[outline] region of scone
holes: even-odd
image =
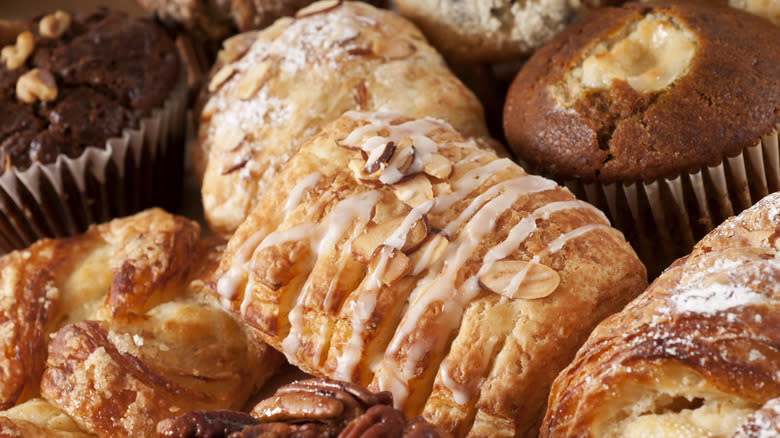
[[[745,419],[769,400],[780,396],[780,232],[780,193],[774,193],[715,229],[699,242],[690,255],[677,261],[636,300],[598,326],[567,369],[560,374],[553,385],[541,436],[546,437],[729,437]],[[755,422],[772,412],[763,412]],[[767,436],[775,436],[767,425]]]
[[[358,2],[318,2],[299,12],[295,18],[284,18],[259,33],[242,34],[228,40],[208,86],[210,92],[200,117],[201,123],[194,158],[196,174],[202,178],[202,197],[206,218],[212,230],[225,235],[232,233],[249,213],[287,160],[305,141],[347,110],[396,110],[413,117],[429,116],[444,119],[468,136],[487,136],[482,107],[474,95],[450,73],[442,59],[412,24],[392,13]]]
[[[219,438],[266,437],[369,438],[450,438],[449,434],[418,417],[408,419],[399,411],[392,407],[392,398],[389,392],[373,393],[356,384],[328,379],[308,379],[279,387],[274,395],[258,403],[249,414],[236,411],[195,411],[161,421],[157,427],[158,435],[167,438]]]
[[[601,9],[573,25],[539,51],[524,66],[510,88],[504,112],[504,127],[510,148],[532,169],[566,183],[578,196],[598,205],[635,245],[650,271],[656,274],[676,258],[688,253],[696,241],[719,223],[780,187],[780,165],[777,132],[780,121],[780,28],[757,16],[704,2],[648,2]]]
[[[24,27],[0,53],[0,254],[27,247],[42,237],[64,237],[84,232],[90,224],[103,222],[153,206],[172,206],[180,198],[187,90],[184,72],[174,44],[164,28],[152,20],[132,17],[102,8],[89,12],[71,13],[59,11],[43,14],[24,23]]]
[[[419,26],[435,47],[442,52],[447,59],[456,62],[488,62],[511,61],[530,54],[562,30],[572,21],[593,9],[607,5],[620,3],[622,0],[535,0],[520,2],[512,0],[395,0],[399,12]]]
[[[24,250],[12,252],[0,259],[0,289],[4,298],[0,307],[0,404],[2,421],[26,428],[30,422],[46,429],[73,432],[44,418],[63,416],[78,425],[77,431],[104,436],[148,436],[154,432],[157,421],[176,413],[194,409],[242,407],[256,388],[275,371],[281,356],[261,344],[251,347],[243,329],[218,305],[207,290],[224,243],[218,239],[199,240],[199,225],[157,210],[150,210],[88,229],[86,234],[66,239],[41,241]],[[25,408],[26,416],[18,416],[19,404],[40,394],[53,406],[39,405]]]
[[[449,125],[437,119],[409,119],[397,113],[349,112],[329,125],[289,160],[256,208],[230,240],[220,265],[217,289],[227,307],[246,322],[253,333],[284,353],[290,362],[312,374],[350,381],[393,394],[395,406],[410,416],[420,415],[458,436],[518,436],[527,433],[540,419],[549,384],[598,321],[621,307],[647,284],[644,267],[618,231],[610,227],[603,214],[547,179],[526,174],[519,166],[467,141]]]

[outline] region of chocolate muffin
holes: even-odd
[[[185,88],[179,87],[181,66],[174,43],[161,26],[150,20],[128,17],[122,13],[101,9],[88,13],[72,14],[60,11],[31,20],[11,45],[2,48],[0,66],[0,214],[0,252],[26,246],[41,237],[59,237],[83,232],[89,224],[129,213],[151,205],[168,205],[181,178]]]
[[[529,59],[510,87],[504,111],[504,129],[510,146],[530,168],[566,183],[574,192],[601,207],[638,247],[652,273],[689,250],[695,241],[727,217],[747,208],[756,200],[780,188],[780,173],[777,162],[777,129],[780,117],[780,29],[761,18],[730,8],[701,3],[633,3],[620,8],[604,8],[573,25]]]

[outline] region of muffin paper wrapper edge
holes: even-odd
[[[706,167],[694,173],[685,173],[670,179],[661,179],[648,183],[640,181],[628,184],[620,183],[587,183],[571,180],[563,182],[574,194],[602,209],[617,228],[621,229],[648,266],[648,272],[653,276],[659,273],[675,259],[688,253],[695,243],[709,231],[727,218],[739,213],[770,193],[780,190],[780,151],[777,126],[774,132],[761,138],[754,146],[745,148],[739,155],[726,158],[716,166]]]
[[[25,247],[42,238],[71,236],[85,231],[90,224],[104,222],[112,218],[124,216],[154,205],[165,205],[174,201],[179,195],[174,188],[180,185],[184,136],[188,93],[186,70],[182,65],[177,82],[164,104],[142,120],[138,128],[124,128],[121,136],[108,139],[104,148],[88,146],[77,159],[60,155],[54,163],[46,164],[35,163],[26,170],[13,169],[1,174],[0,180],[0,254]]]

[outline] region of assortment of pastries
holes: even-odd
[[[771,0],[625,2],[618,0],[455,1],[139,0],[152,14],[144,19],[105,8],[89,11],[46,10],[29,20],[0,20],[0,327],[0,436],[99,437],[148,436],[177,437],[780,437],[780,90],[780,8]],[[291,366],[317,378],[285,384],[274,374]],[[201,198],[192,218],[173,215],[182,196]]]

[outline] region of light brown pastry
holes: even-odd
[[[466,136],[488,136],[482,108],[475,95],[450,73],[442,59],[412,24],[395,14],[358,2],[318,2],[299,12],[295,18],[284,18],[259,33],[242,34],[227,41],[208,85],[209,94],[200,116],[200,128],[194,158],[196,173],[202,180],[202,195],[206,219],[213,230],[221,234],[231,234],[250,212],[283,165],[301,145],[329,122],[351,109],[399,111],[412,117],[430,116],[446,120]]]
[[[45,240],[0,258],[0,374],[0,405],[5,410],[39,394],[70,416],[82,431],[103,436],[145,436],[153,433],[157,420],[191,409],[240,407],[275,370],[281,357],[264,345],[250,347],[243,329],[213,300],[208,283],[225,243],[219,239],[199,240],[199,226],[193,222],[155,209],[90,228],[85,234],[67,239]]]
[[[445,122],[434,119],[408,119],[397,113],[348,112],[312,139],[288,162],[256,208],[230,240],[220,266],[217,290],[230,310],[241,317],[256,335],[284,353],[290,362],[310,373],[368,385],[368,389],[392,391],[395,405],[409,416],[420,415],[458,436],[518,436],[527,433],[540,420],[549,384],[598,321],[618,309],[646,285],[645,270],[619,232],[609,226],[602,213],[547,179],[526,174],[519,166],[467,141]]]
[[[21,437],[64,438],[85,438],[94,436],[82,431],[75,422],[63,412],[41,398],[33,398],[10,409],[0,412],[0,437],[4,438]]]
[[[560,374],[553,385],[547,412],[540,436],[546,437],[729,437],[747,416],[755,412],[767,401],[780,396],[780,205],[780,191],[764,198],[754,206],[715,229],[697,244],[690,255],[677,261],[640,296],[623,310],[598,326],[567,369]]]

